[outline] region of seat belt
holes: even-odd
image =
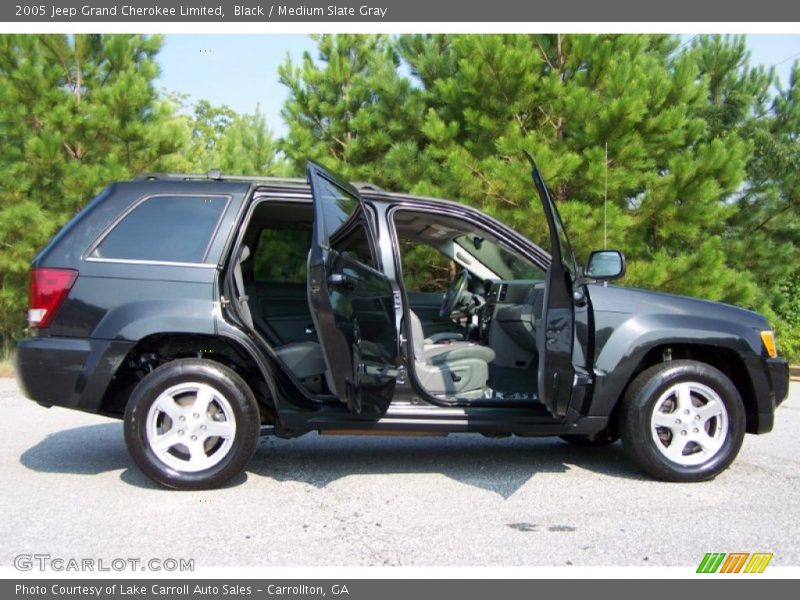
[[[236,287],[237,297],[237,304],[240,314],[247,325],[252,329],[254,328],[252,316],[248,303],[249,298],[245,291],[243,276],[241,265],[249,258],[250,254],[248,246],[244,245],[240,248],[238,260],[234,270],[234,282]]]

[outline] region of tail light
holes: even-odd
[[[28,322],[30,327],[47,328],[63,302],[78,276],[78,271],[67,269],[41,268],[35,268],[30,271],[28,313]]]

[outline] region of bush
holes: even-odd
[[[781,300],[776,311],[779,320],[775,323],[779,352],[792,364],[800,364],[800,273],[797,273],[780,285]]]

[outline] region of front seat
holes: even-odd
[[[413,311],[409,311],[415,372],[420,383],[432,395],[464,395],[473,392],[483,392],[489,377],[488,364],[494,360],[496,354],[491,348],[470,342],[458,341],[447,344],[426,345],[421,321]]]

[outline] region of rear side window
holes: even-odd
[[[129,212],[108,234],[90,255],[96,258],[131,260],[142,260],[162,262],[198,263],[204,262],[211,239],[228,201],[226,196],[154,196],[146,199]]]
[[[255,281],[259,283],[306,283],[308,253],[311,243],[311,229],[263,229],[259,236],[253,261],[253,273]]]

